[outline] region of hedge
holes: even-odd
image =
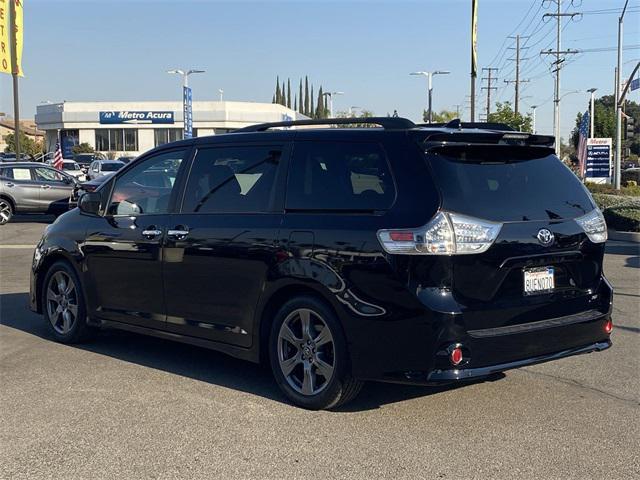
[[[620,231],[640,232],[640,207],[636,206],[616,206],[607,208],[603,212],[608,228]]]

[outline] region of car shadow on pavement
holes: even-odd
[[[40,214],[16,214],[11,218],[9,223],[34,223],[49,224],[56,220],[56,215]]]
[[[204,382],[242,391],[283,403],[289,404],[276,385],[270,371],[267,367],[234,358],[215,351],[158,338],[112,329],[102,331],[92,340],[83,344],[71,345],[71,347],[80,349]],[[355,412],[376,409],[383,405],[435,394],[458,387],[426,387],[407,385],[368,382],[355,400],[341,408],[336,409],[335,412]],[[0,324],[38,337],[47,341],[54,341],[45,327],[43,317],[28,310],[28,295],[24,293],[0,294]],[[504,378],[496,375],[492,380]]]

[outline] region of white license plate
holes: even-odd
[[[528,295],[553,292],[555,286],[554,279],[554,267],[542,267],[540,268],[530,269],[524,270],[524,294]]]

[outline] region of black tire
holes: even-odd
[[[49,268],[44,279],[41,298],[45,323],[49,332],[59,342],[67,344],[79,343],[85,341],[91,337],[96,329],[87,325],[86,308],[82,286],[75,271],[67,261],[57,261]],[[69,280],[74,284],[65,296],[65,290],[60,287],[59,278],[67,279],[65,284],[69,285]],[[67,324],[69,316],[65,316],[65,311],[73,316],[73,320]],[[54,305],[58,305],[62,310],[58,312]],[[62,297],[66,297],[65,301]]]
[[[14,214],[14,208],[12,202],[5,198],[0,198],[0,225],[8,224]]]
[[[275,379],[280,388],[289,400],[300,407],[315,410],[335,408],[355,398],[364,383],[351,377],[346,344],[340,324],[331,308],[317,298],[310,296],[299,296],[290,300],[281,307],[272,323],[269,341],[269,355],[271,368]],[[306,322],[311,324],[309,340],[305,340],[304,329],[295,329],[295,321],[302,328],[302,316],[312,318]],[[283,335],[283,326],[287,322],[296,344],[288,339],[292,336]],[[292,369],[288,375],[283,369],[288,362]],[[328,326],[329,336],[322,333]],[[333,367],[326,370],[319,365]],[[322,371],[332,373],[326,376]],[[313,376],[313,381],[306,382]]]

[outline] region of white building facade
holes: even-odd
[[[47,151],[53,151],[60,137],[64,158],[73,158],[72,147],[81,143],[89,143],[96,151],[114,156],[136,156],[162,144],[182,139],[184,130],[182,102],[73,102],[51,103],[37,106],[35,119],[38,129],[45,132],[45,144]],[[258,123],[305,119],[304,115],[278,104],[248,102],[198,101],[193,103],[193,136],[208,136],[227,132]]]

